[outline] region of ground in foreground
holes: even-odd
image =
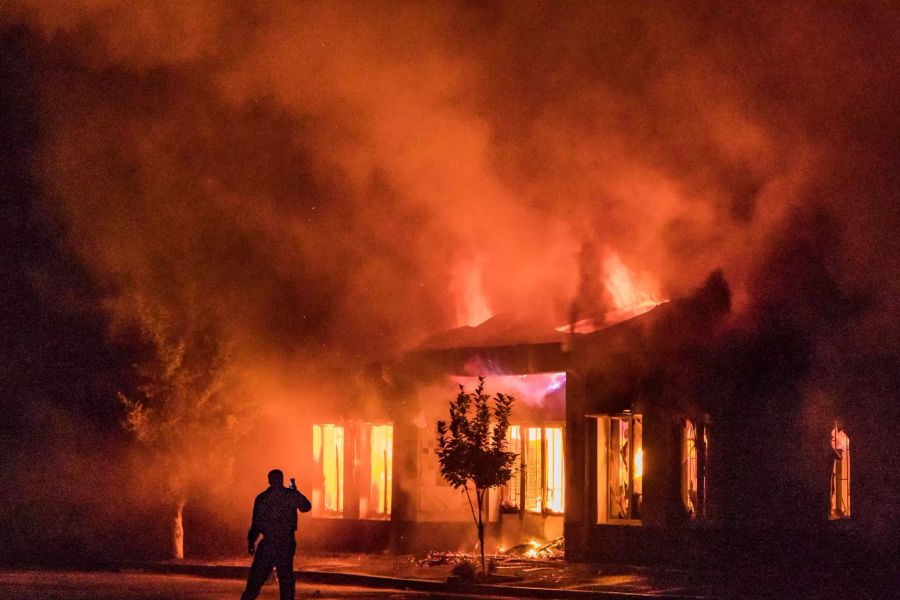
[[[53,571],[0,571],[0,598],[11,600],[45,599],[50,600],[159,600],[183,599],[196,600],[234,600],[240,597],[244,585],[242,581],[222,579],[210,579],[186,576],[137,573],[120,573]],[[422,594],[397,592],[345,586],[322,586],[304,583],[297,583],[297,598],[316,598],[322,600],[344,598],[423,598]],[[278,598],[278,585],[271,582],[264,587],[260,600],[273,600]]]

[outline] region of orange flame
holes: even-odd
[[[454,271],[452,282],[453,294],[459,299],[456,310],[457,326],[476,326],[491,318],[492,313],[484,294],[482,280],[482,266],[480,258],[473,261],[459,263]]]
[[[614,308],[605,315],[606,324],[610,325],[643,314],[663,302],[652,293],[639,287],[635,281],[633,274],[623,263],[617,253],[609,251],[603,263],[603,267],[605,275],[605,286],[613,302]]]
[[[591,333],[603,328],[645,313],[666,300],[658,298],[654,293],[639,286],[632,273],[624,264],[617,253],[613,251],[607,251],[603,264],[604,285],[614,307],[605,313],[601,320],[596,316],[589,316],[570,325],[557,327],[556,331],[573,331],[577,333]]]

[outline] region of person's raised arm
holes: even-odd
[[[311,503],[307,497],[297,490],[294,490],[296,494],[295,499],[296,503],[295,505],[297,509],[300,513],[305,513],[310,511],[312,507]]]

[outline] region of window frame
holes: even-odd
[[[367,488],[368,506],[374,505],[375,509],[370,509],[367,518],[378,519],[387,519],[391,517],[393,502],[393,458],[394,424],[390,422],[379,422],[377,423],[368,423],[369,446],[368,450],[369,470],[369,479]],[[389,429],[390,433],[386,441],[386,455],[384,459],[383,488],[380,500],[384,500],[385,507],[384,511],[378,511],[378,503],[373,503],[374,497],[371,490],[375,482],[375,434],[375,429]]]
[[[516,460],[511,477],[502,487],[501,491],[500,510],[505,513],[518,513],[522,510],[524,491],[522,476],[523,471],[522,467],[523,455],[522,448],[523,444],[522,429],[523,425],[516,423],[508,426],[505,438],[507,451],[516,453]],[[514,429],[517,433],[515,438],[511,435]]]
[[[557,421],[530,423],[525,422],[510,424],[506,437],[509,450],[518,454],[514,474],[503,488],[501,499],[501,511],[505,513],[523,513],[547,515],[563,515],[565,511],[565,423]],[[548,499],[550,492],[548,485],[548,433],[550,429],[559,430],[560,441],[559,448],[561,456],[561,469],[560,480],[563,511],[548,509]],[[533,429],[540,431],[538,450],[539,458],[537,467],[539,471],[537,484],[539,492],[537,500],[540,508],[528,508],[528,472],[533,466],[527,461],[528,447]],[[518,450],[513,446],[511,432],[514,427],[518,430]]]
[[[596,441],[597,465],[596,476],[597,480],[596,509],[595,519],[598,524],[625,525],[643,525],[643,520],[640,514],[640,505],[635,510],[635,495],[641,496],[638,505],[642,504],[644,471],[643,466],[643,413],[625,412],[593,415],[597,422],[597,437]],[[612,497],[610,490],[610,460],[613,449],[611,445],[613,441],[612,430],[613,421],[629,420],[627,445],[630,449],[628,457],[626,490],[630,490],[628,498],[628,514],[624,517],[610,517]],[[635,479],[640,479],[640,492],[635,491]],[[640,444],[635,448],[634,439],[640,437]],[[620,444],[616,452],[620,452],[626,444]],[[635,427],[635,422],[639,423],[639,428]],[[640,428],[640,435],[635,434]]]
[[[831,431],[830,442],[833,455],[830,479],[829,510],[828,517],[829,521],[842,521],[852,518],[851,491],[852,482],[851,475],[851,461],[852,455],[850,447],[850,437],[843,426],[836,424]],[[838,449],[839,433],[843,436],[842,447]],[[843,499],[841,510],[838,510],[838,503],[839,499]],[[837,472],[840,468],[840,476]],[[838,494],[839,488],[842,493]],[[841,482],[839,487],[837,481]]]
[[[680,483],[682,504],[689,519],[693,521],[704,520],[708,518],[708,480],[709,436],[710,424],[708,419],[688,417],[681,420],[681,464]],[[692,478],[696,480],[695,496],[692,502],[690,495],[690,483]],[[693,445],[689,436],[689,423],[694,430]],[[693,460],[690,455],[693,448],[694,453]],[[691,478],[691,470],[695,472]]]
[[[322,481],[320,505],[316,507],[322,515],[331,516],[343,516],[345,507],[344,501],[345,483],[345,470],[347,429],[342,423],[314,423],[313,428],[313,460],[318,466],[318,474]],[[332,441],[330,451],[340,448],[335,459],[335,487],[334,496],[336,506],[332,507],[326,504],[328,484],[325,461],[326,443],[325,428],[332,428]],[[336,443],[338,436],[334,435],[339,432],[340,445]]]

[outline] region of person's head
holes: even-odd
[[[276,487],[283,486],[284,480],[284,476],[282,471],[278,469],[272,469],[268,474],[268,481],[270,486]]]

